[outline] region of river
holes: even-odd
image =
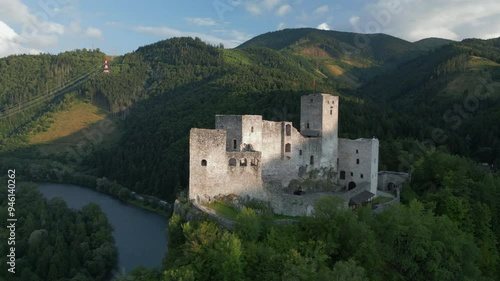
[[[160,268],[162,260],[166,252],[167,242],[167,228],[168,222],[166,218],[151,212],[146,211],[137,207],[125,204],[118,200],[107,195],[92,190],[87,188],[69,184],[64,184],[42,183],[39,187],[40,192],[47,198],[61,197],[67,204],[70,208],[81,209],[85,204],[94,203],[98,204],[105,213],[114,229],[113,234],[119,253],[119,259],[118,266],[120,272],[129,272],[137,266],[143,266],[147,268]]]

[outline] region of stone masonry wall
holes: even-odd
[[[368,184],[369,189],[366,189],[376,195],[378,176],[378,140],[374,139],[362,139],[352,140],[339,138],[339,183],[342,185],[348,186],[349,182],[353,182],[357,185],[363,184]],[[345,172],[345,177],[343,180],[342,178]]]

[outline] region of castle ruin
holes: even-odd
[[[270,203],[276,213],[291,215],[308,215],[312,211],[314,200],[329,193],[351,197],[360,193],[373,197],[377,194],[379,142],[376,138],[354,140],[338,138],[338,121],[339,97],[326,94],[312,94],[301,97],[300,131],[293,127],[291,122],[279,122],[263,120],[261,115],[215,115],[215,129],[190,129],[190,160],[189,199],[198,204],[212,201],[215,196],[234,194],[244,197],[262,200]]]

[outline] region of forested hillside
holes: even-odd
[[[104,54],[98,50],[76,50],[78,51],[65,52],[56,56],[45,54],[34,56],[25,55],[8,57],[0,59],[0,150],[17,145],[26,141],[26,137],[30,132],[44,130],[50,124],[53,112],[60,110],[69,104],[71,99],[68,95],[77,89],[70,86],[78,82],[101,69]]]
[[[435,144],[439,145],[444,144],[454,153],[468,156],[478,161],[500,166],[500,94],[500,39],[484,40],[471,39],[445,46],[426,55],[401,65],[395,70],[379,76],[359,89],[359,94],[373,103],[378,104],[389,104],[396,110],[421,119],[439,131],[442,136],[435,137],[430,132],[423,138],[430,139]]]

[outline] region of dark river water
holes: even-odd
[[[158,215],[124,203],[107,195],[89,189],[74,185],[66,184],[60,184],[44,183],[39,185],[40,192],[47,198],[61,197],[67,204],[70,208],[81,209],[85,204],[94,203],[98,204],[105,213],[114,229],[113,234],[119,253],[119,260],[118,264],[120,272],[128,272],[138,266],[143,266],[149,268],[160,268],[162,260],[166,252],[167,242],[167,226],[168,222],[167,218]]]

